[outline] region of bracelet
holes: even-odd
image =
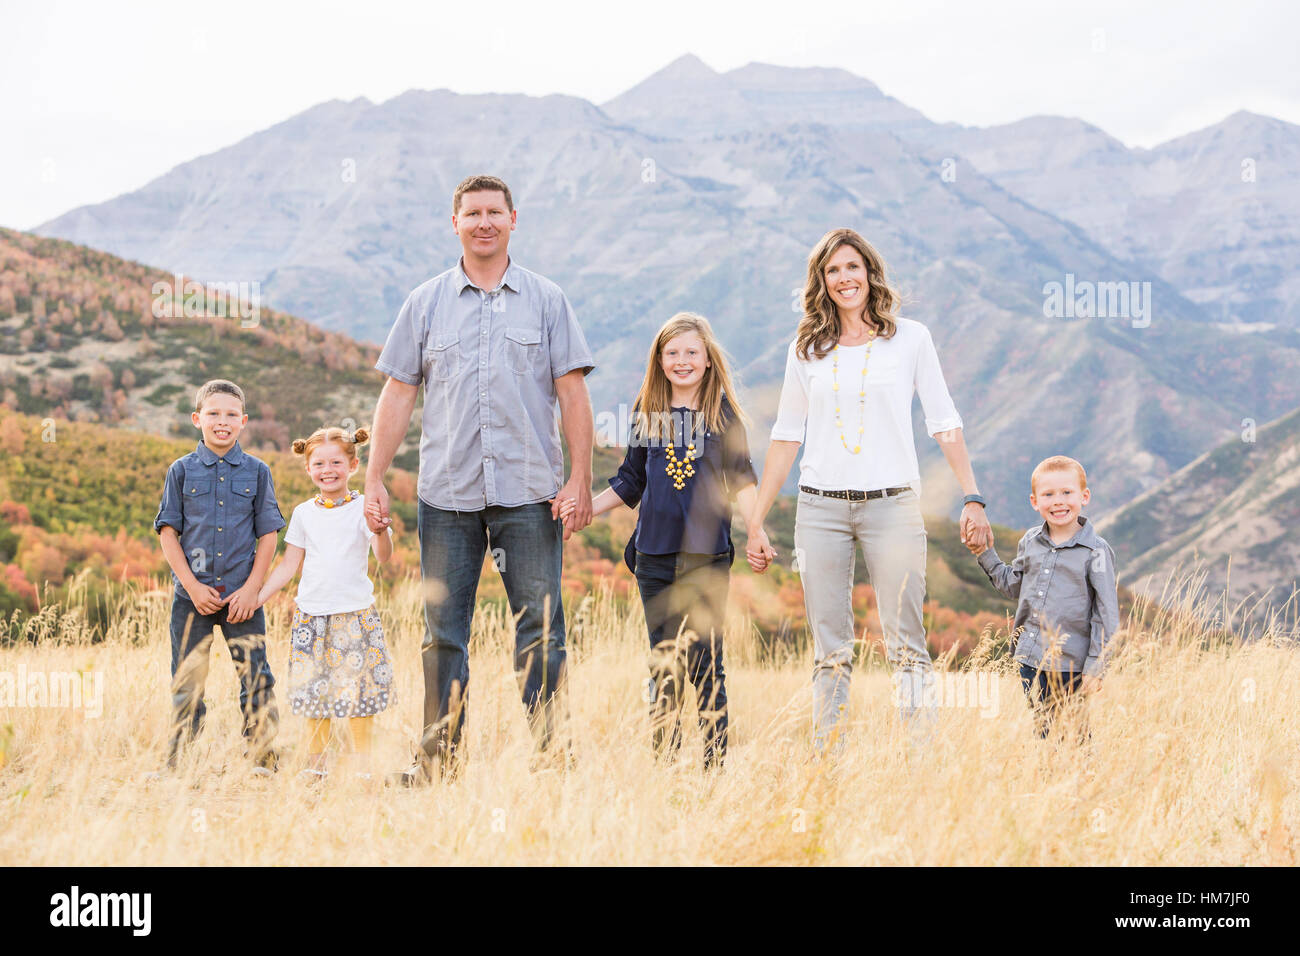
[[[980,494],[976,493],[964,496],[963,501],[963,505],[973,503],[979,504],[982,507],[987,507],[985,500]]]

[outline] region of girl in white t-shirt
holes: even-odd
[[[369,439],[365,428],[352,433],[333,426],[293,442],[293,452],[305,456],[307,472],[319,491],[314,498],[295,506],[285,537],[285,556],[259,591],[259,606],[290,581],[302,565],[291,631],[288,699],[293,713],[307,718],[309,766],[302,773],[315,780],[325,776],[325,748],[330,736],[330,721],[347,719],[355,754],[363,761],[369,757],[372,717],[395,702],[392,668],[367,568],[371,547],[380,563],[392,557],[391,527],[381,534],[369,526],[364,509],[364,496],[347,487],[359,464],[356,447]]]

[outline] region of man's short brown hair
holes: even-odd
[[[455,190],[453,198],[453,215],[459,214],[459,209],[462,196],[467,192],[480,191],[499,191],[503,193],[508,211],[513,212],[514,210],[511,192],[507,184],[499,178],[487,175],[476,175],[464,179]]]
[[[201,411],[204,401],[215,394],[229,394],[238,399],[241,405],[241,411],[246,411],[244,394],[238,385],[230,381],[217,379],[209,381],[204,384],[198,389],[195,399],[195,412]]]
[[[1036,493],[1036,483],[1038,478],[1042,473],[1050,471],[1074,471],[1079,479],[1080,490],[1086,490],[1088,486],[1086,472],[1081,463],[1070,457],[1058,455],[1045,459],[1036,466],[1031,476],[1031,493]]]

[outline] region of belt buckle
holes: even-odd
[[[866,500],[866,492],[859,490],[848,490],[847,493],[848,500],[853,501],[862,501]]]

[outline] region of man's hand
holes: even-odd
[[[763,573],[777,557],[777,552],[773,547],[764,529],[760,526],[749,530],[746,551],[747,560],[755,573]]]
[[[382,480],[368,478],[364,487],[365,503],[365,514],[368,526],[373,533],[380,533],[391,524],[391,516],[389,510],[389,496]]]
[[[258,589],[251,587],[251,581],[238,589],[228,600],[227,611],[227,619],[229,623],[238,623],[250,619],[258,608]]]
[[[983,506],[972,502],[965,505],[962,511],[960,521],[961,542],[977,554],[991,546],[993,542],[992,531]]]
[[[562,518],[561,509],[566,506],[566,499],[572,499],[573,506],[569,516],[564,518],[564,540],[568,540],[574,531],[580,531],[592,523],[592,499],[589,480],[584,481],[581,476],[572,476],[551,501],[552,519]]]
[[[1079,692],[1084,695],[1092,695],[1100,691],[1101,687],[1101,679],[1098,675],[1085,674],[1082,678],[1079,689]]]
[[[214,587],[201,584],[196,581],[193,589],[187,589],[187,594],[198,612],[205,615],[214,614],[222,607],[225,601]]]

